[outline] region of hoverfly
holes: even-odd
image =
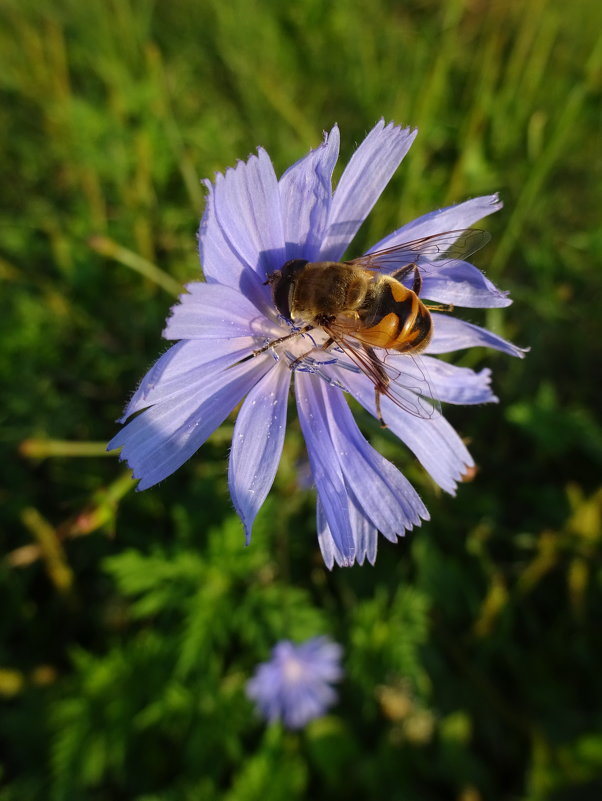
[[[425,237],[373,252],[352,260],[311,262],[298,258],[287,261],[282,268],[268,275],[265,283],[271,286],[273,302],[281,317],[296,328],[293,332],[270,342],[255,352],[255,356],[292,338],[320,328],[327,336],[326,341],[294,360],[290,366],[295,369],[314,349],[326,351],[336,348],[345,353],[356,367],[368,377],[374,385],[376,412],[381,425],[385,426],[381,411],[381,396],[386,396],[399,406],[419,417],[431,417],[434,406],[429,402],[423,404],[420,398],[434,398],[425,370],[414,357],[428,346],[433,332],[432,311],[452,311],[451,306],[425,304],[420,298],[423,275],[432,275],[450,260],[464,258],[484,246],[491,236],[485,230],[463,229]],[[400,384],[416,398],[416,403],[408,403],[407,394],[395,390],[402,373],[385,361],[388,353],[404,354],[413,358],[416,368],[408,385]]]

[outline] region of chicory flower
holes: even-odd
[[[269,722],[280,720],[286,728],[295,729],[302,728],[310,721],[323,715],[336,701],[336,693],[331,685],[341,679],[343,674],[340,664],[342,648],[325,636],[312,638],[298,645],[286,640],[280,642],[273,648],[270,660],[259,665],[254,676],[247,684],[246,691],[249,698],[254,701],[260,714]]]
[[[293,257],[314,261],[340,261],[357,231],[412,144],[416,131],[380,121],[355,151],[333,192],[330,184],[339,149],[339,131],[335,125],[321,145],[294,164],[278,179],[264,149],[207,183],[208,197],[198,239],[205,281],[190,283],[169,317],[163,336],[176,342],[149,370],[129,403],[120,423],[137,414],[112,440],[108,449],[121,448],[120,458],[127,461],[143,490],[168,477],[191,457],[242,400],[233,435],[228,474],[231,496],[249,542],[255,518],[272,485],[283,447],[290,385],[293,377],[297,409],[316,489],[318,541],[327,567],[375,561],[378,532],[393,542],[430,516],[421,498],[400,471],[369,444],[358,428],[345,399],[346,391],[373,415],[377,414],[373,384],[339,348],[320,349],[319,329],[265,348],[295,330],[277,311],[267,279]],[[432,312],[434,333],[422,359],[434,396],[441,402],[460,404],[495,402],[488,368],[478,372],[440,361],[435,355],[475,346],[487,346],[518,357],[524,352],[493,333],[445,313]],[[388,428],[406,444],[438,485],[451,494],[474,462],[461,439],[434,406],[432,416],[416,416],[387,397],[382,397],[382,413]],[[438,303],[469,307],[504,307],[512,302],[474,266],[460,259],[439,259],[434,255],[423,275],[421,297]],[[502,207],[497,195],[489,195],[431,212],[401,227],[369,249],[375,251],[446,232],[457,233]],[[395,391],[411,395],[415,363],[403,355],[394,358],[406,360]]]

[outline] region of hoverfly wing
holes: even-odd
[[[367,342],[362,341],[361,331],[354,331],[352,340],[345,328],[334,322],[324,328],[335,344],[371,382],[379,393],[390,400],[400,408],[416,417],[423,419],[431,419],[439,414],[441,410],[440,405],[431,386],[426,368],[420,357],[409,354],[399,354],[394,366],[386,360],[391,352],[374,348]]]
[[[397,383],[416,395],[418,399],[417,403],[420,409],[427,413],[417,415],[429,419],[442,414],[441,405],[434,389],[434,385],[429,375],[427,365],[421,354],[403,354],[392,351],[385,351],[384,360],[386,367],[391,373],[397,372],[399,376]],[[391,360],[388,364],[387,359]]]
[[[483,247],[492,238],[486,230],[469,228],[449,231],[401,243],[392,247],[371,252],[349,262],[349,263],[367,270],[376,270],[388,274],[414,263],[425,273],[439,268],[451,260],[460,260],[466,258]]]

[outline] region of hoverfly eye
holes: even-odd
[[[274,304],[281,315],[288,320],[291,321],[291,296],[295,281],[298,275],[309,261],[302,259],[292,259],[285,263],[281,270],[274,274],[275,277],[272,283],[272,295]]]

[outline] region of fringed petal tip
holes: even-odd
[[[531,351],[531,346],[525,347],[515,346],[516,351],[510,354],[516,357],[522,359]]]
[[[372,129],[358,146],[344,170],[333,194],[328,223],[320,250],[320,259],[338,261],[341,257],[411,146],[417,132],[406,128],[401,128],[393,123],[386,124],[382,118]]]
[[[107,452],[120,450],[116,455],[119,462],[124,463],[130,468],[131,476],[131,480],[139,482],[134,489],[135,492],[139,492],[147,488],[141,485],[140,480],[140,476],[136,474],[136,472],[129,463],[127,455],[124,453],[122,445],[113,446],[113,439],[106,447]]]
[[[410,136],[414,139],[418,133],[418,127],[406,126],[396,123],[392,120],[386,121],[384,117],[381,117],[373,128],[369,133],[375,133],[395,131],[404,136]]]
[[[513,304],[513,300],[510,296],[510,290],[502,290],[495,287],[491,292],[492,296],[497,299],[494,307],[501,308],[506,308]],[[482,308],[488,308],[483,306]]]
[[[227,167],[225,173],[217,172],[216,175],[216,179],[219,177],[227,177],[238,169],[241,168],[245,168],[253,165],[257,162],[267,159],[271,163],[271,158],[263,146],[257,146],[254,151],[250,152],[246,158],[237,158],[235,167]]]
[[[453,497],[456,497],[458,488],[459,485],[465,483],[471,479],[467,477],[472,475],[476,469],[475,461],[471,460],[464,463],[454,477],[454,481],[453,486],[444,488],[446,492]]]
[[[335,122],[330,130],[331,131],[323,130],[323,140],[322,145],[326,145],[328,143],[330,136],[335,135],[338,137],[340,133],[339,127],[337,122]]]
[[[325,567],[331,572],[334,568],[335,562],[338,567],[345,568],[354,567],[355,565],[362,566],[366,560],[373,566],[374,566],[376,559],[376,552],[372,558],[364,554],[356,559],[354,558],[345,557],[338,552],[336,554],[332,552],[327,555],[322,551],[322,557]]]
[[[495,212],[503,208],[503,202],[500,198],[498,191],[490,196],[490,204]]]
[[[340,567],[362,566],[366,561],[372,565],[376,563],[379,534],[390,542],[395,544],[408,533],[431,519],[428,512],[424,506],[421,514],[414,523],[404,520],[401,528],[395,533],[378,530],[365,515],[362,511],[352,506],[350,511],[353,518],[354,540],[354,547],[346,552],[342,551],[337,544],[325,519],[324,513],[318,500],[317,520],[318,524],[318,543],[325,566],[328,570],[332,570],[335,564]]]
[[[476,373],[477,379],[482,379],[484,390],[488,391],[487,397],[485,397],[481,400],[479,405],[487,403],[499,403],[499,400],[498,396],[494,394],[491,386],[493,377],[491,369],[486,367]]]
[[[358,538],[359,542],[357,549],[354,553],[343,554],[337,547],[327,526],[319,532],[319,545],[324,565],[329,571],[333,570],[335,563],[338,567],[347,568],[356,566],[363,566],[366,561],[373,567],[376,561],[379,534],[393,544],[397,544],[398,540],[403,538],[415,528],[421,527],[424,522],[430,522],[430,513],[424,508],[424,515],[414,523],[405,523],[405,527],[394,535],[381,533],[369,525],[360,525],[364,530]],[[465,471],[459,480],[468,480],[464,478],[470,468],[465,466]]]
[[[496,212],[502,209],[504,204],[500,197],[499,192],[495,192],[489,195],[476,196],[465,201],[462,201],[455,205],[460,207],[466,204],[478,204],[482,205],[483,211],[483,217]]]

